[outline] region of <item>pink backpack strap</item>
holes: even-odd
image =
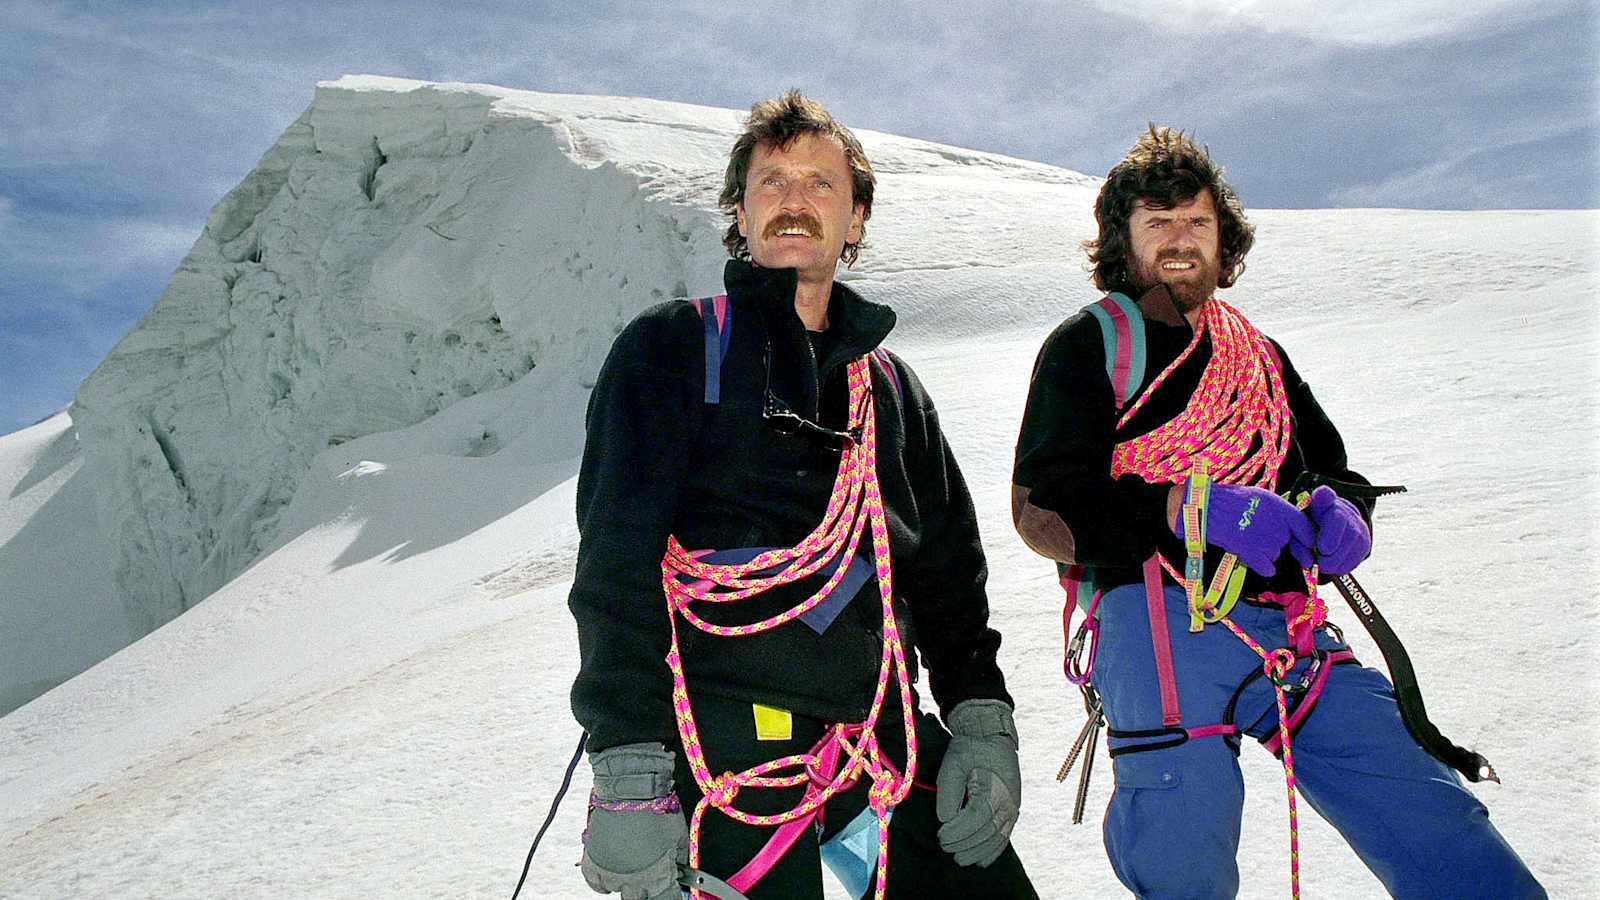
[[[902,385],[891,355],[886,349],[880,346],[872,351],[869,355],[879,363],[885,372],[897,398],[904,406],[904,401]]]
[[[1143,315],[1135,302],[1122,293],[1112,293],[1083,309],[1098,319],[1101,329],[1108,377],[1112,386],[1117,410],[1121,411],[1137,393],[1144,380],[1147,356]]]

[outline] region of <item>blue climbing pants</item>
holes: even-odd
[[[1306,802],[1335,827],[1394,898],[1544,898],[1544,890],[1489,820],[1487,811],[1451,769],[1429,755],[1405,730],[1389,680],[1378,671],[1352,663],[1332,666],[1317,706],[1291,741],[1297,785]],[[1144,585],[1127,585],[1108,592],[1099,603],[1100,647],[1093,676],[1111,729],[1115,788],[1104,822],[1104,845],[1121,882],[1141,898],[1233,898],[1239,889],[1238,849],[1244,790],[1238,762],[1239,738],[1214,736],[1185,740],[1163,730],[1163,708]],[[1167,586],[1164,598],[1183,725],[1191,728],[1230,722],[1243,734],[1265,741],[1279,730],[1272,682],[1257,676],[1263,660],[1223,624],[1210,625],[1198,634],[1189,633],[1187,603],[1180,588]],[[1269,651],[1288,644],[1283,609],[1241,601],[1229,617]],[[1319,650],[1345,649],[1326,629],[1316,634]],[[1302,659],[1295,675],[1305,674],[1311,661]],[[1168,745],[1136,753],[1127,747]]]

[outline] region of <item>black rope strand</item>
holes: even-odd
[[[554,820],[560,804],[569,788],[576,768],[583,755],[589,736],[586,731],[581,734],[571,760],[567,767],[560,787],[552,802],[547,816],[532,842],[520,876],[511,900],[516,900],[528,875],[533,857],[540,842]]]

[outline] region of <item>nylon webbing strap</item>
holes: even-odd
[[[904,404],[903,391],[899,376],[893,365],[887,350],[879,346],[871,352],[871,356],[875,358],[884,370],[892,387],[897,400]]]
[[[1142,314],[1135,303],[1123,294],[1113,293],[1085,308],[1100,322],[1105,353],[1107,373],[1113,388],[1116,407],[1119,412],[1142,385],[1146,359]]]
[[[1499,783],[1500,779],[1490,763],[1480,754],[1456,745],[1443,735],[1428,717],[1414,669],[1406,649],[1370,597],[1351,574],[1335,577],[1334,583],[1351,608],[1376,643],[1388,667],[1403,723],[1414,739],[1429,753],[1474,783],[1488,780]]]
[[[727,351],[731,334],[731,311],[726,294],[708,298],[697,298],[690,301],[702,318],[705,344],[705,382],[704,403],[716,405],[720,403],[720,376],[723,358]],[[709,311],[706,307],[707,303],[712,307]]]
[[[1159,551],[1145,561],[1143,570],[1153,647],[1161,693],[1164,726],[1175,727],[1181,723],[1182,718],[1176,681],[1169,627],[1166,613]]]

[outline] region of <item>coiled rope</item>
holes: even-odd
[[[865,357],[848,364],[850,429],[862,435],[843,449],[834,486],[823,520],[812,533],[792,548],[769,550],[742,564],[709,564],[700,560],[711,551],[687,551],[673,535],[662,561],[663,588],[671,622],[671,642],[666,661],[672,674],[675,716],[686,760],[702,795],[691,817],[689,865],[699,868],[701,823],[708,808],[714,808],[736,821],[753,826],[779,826],[810,816],[834,797],[852,788],[864,774],[872,781],[867,800],[880,822],[875,898],[884,900],[887,885],[889,812],[908,796],[916,770],[917,750],[905,646],[894,614],[891,555],[886,517],[876,470],[876,422],[871,369]],[[738,773],[713,774],[699,738],[679,649],[678,618],[709,634],[733,638],[753,635],[787,624],[824,602],[839,584],[856,555],[864,532],[869,533],[882,605],[883,647],[877,686],[867,718],[859,723],[836,723],[810,752],[778,758]],[[756,623],[728,626],[712,624],[693,612],[693,603],[733,603],[809,577],[836,560],[834,571],[816,593],[793,607]],[[893,674],[897,683],[906,740],[906,771],[899,772],[878,744],[876,729]],[[803,800],[788,812],[758,816],[736,808],[735,799],[744,788],[783,788],[809,784]]]

